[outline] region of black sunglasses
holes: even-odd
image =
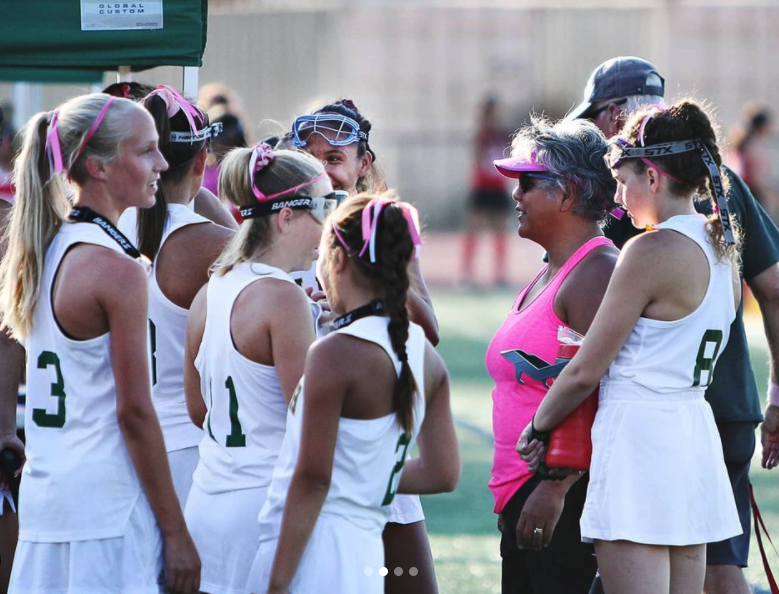
[[[518,179],[519,187],[523,194],[532,190],[535,186],[536,180],[557,181],[555,177],[539,173],[522,172]]]
[[[597,109],[590,112],[586,115],[586,119],[594,120],[599,114],[606,110],[609,106],[614,105],[618,106],[623,105],[627,102],[628,98],[624,98],[617,101],[611,101]]]

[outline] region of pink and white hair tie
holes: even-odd
[[[171,118],[176,115],[179,111],[183,111],[190,127],[190,133],[195,134],[198,130],[195,118],[199,121],[201,125],[205,122],[200,111],[188,101],[175,89],[166,85],[160,85],[140,102],[145,105],[152,97],[159,97],[166,103],[168,117]]]
[[[368,249],[369,261],[374,264],[376,263],[376,241],[379,217],[384,207],[388,205],[393,205],[400,208],[407,222],[412,242],[415,247],[415,256],[419,257],[421,246],[421,239],[418,213],[417,209],[408,203],[382,198],[373,198],[363,210],[361,224],[362,230],[363,246],[358,255],[362,257]]]
[[[252,153],[249,164],[250,182],[255,197],[259,200],[266,200],[265,196],[255,185],[255,178],[257,173],[271,163],[274,158],[273,150],[271,146],[263,142],[254,145],[252,148]]]

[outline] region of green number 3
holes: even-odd
[[[722,331],[709,329],[704,334],[701,341],[696,359],[696,365],[694,371],[694,378],[693,386],[697,386],[701,385],[701,374],[703,370],[707,372],[705,387],[710,384],[713,376],[714,362],[716,359],[720,349],[723,337]],[[706,347],[710,344],[714,344],[711,356],[706,357]]]
[[[56,382],[51,384],[51,396],[57,398],[58,402],[58,408],[57,413],[53,414],[48,413],[45,409],[38,408],[34,408],[32,412],[32,419],[35,424],[41,427],[62,428],[66,420],[66,406],[65,402],[66,396],[65,388],[59,359],[57,355],[50,351],[43,351],[40,355],[37,361],[37,369],[44,369],[51,365],[55,368],[56,374]]]
[[[407,451],[411,440],[411,435],[407,433],[402,433],[397,441],[395,452],[397,453],[403,447],[402,453],[398,458],[396,463],[389,478],[386,492],[381,505],[384,506],[391,504],[394,499],[397,490],[401,472],[405,463]]]

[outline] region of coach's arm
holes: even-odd
[[[779,382],[779,264],[774,264],[747,282],[760,307],[769,350],[770,368],[770,380],[773,385]],[[761,426],[762,458],[762,466],[769,469],[773,468],[779,464],[779,406],[767,404],[764,414],[764,421]]]

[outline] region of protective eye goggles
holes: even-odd
[[[248,207],[241,208],[240,213],[243,219],[257,218],[277,213],[284,208],[289,208],[293,210],[308,210],[314,219],[323,224],[329,215],[334,212],[338,204],[338,192],[332,192],[324,196],[313,197],[309,196],[294,196],[265,201]]]
[[[346,146],[361,140],[368,141],[368,134],[360,130],[360,126],[355,120],[339,114],[327,113],[300,116],[294,121],[292,129],[293,139],[293,144],[299,148],[305,147],[311,134],[320,134],[331,146]]]

